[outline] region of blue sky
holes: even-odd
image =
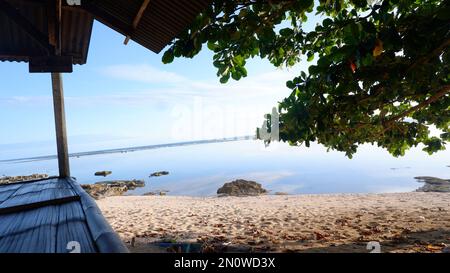
[[[261,125],[264,114],[290,93],[285,86],[286,81],[299,73],[299,67],[292,69],[277,69],[265,60],[257,59],[251,60],[248,65],[249,76],[238,82],[231,81],[225,85],[220,84],[216,75],[216,71],[212,64],[212,53],[206,49],[193,59],[176,59],[173,64],[165,65],[161,62],[161,54],[156,54],[133,42],[123,46],[124,37],[96,21],[94,26],[87,64],[74,66],[74,73],[64,75],[64,89],[66,101],[66,114],[69,143],[80,145],[94,141],[112,141],[109,146],[161,143],[195,139],[203,139],[253,134],[256,127]],[[19,143],[39,142],[54,142],[54,126],[50,78],[50,74],[29,74],[27,64],[2,62],[0,66],[0,124],[1,128],[0,145]]]

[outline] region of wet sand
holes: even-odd
[[[367,252],[367,242],[376,241],[380,243],[382,252],[438,252],[447,251],[446,246],[450,246],[450,193],[413,192],[410,193],[376,194],[290,195],[286,196],[230,197],[139,196],[130,196],[110,197],[97,201],[106,218],[127,244],[132,252],[165,252],[168,245],[178,243],[199,245],[202,251],[233,252]],[[159,244],[154,242],[165,242],[170,244]]]

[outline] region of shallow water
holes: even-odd
[[[362,146],[353,159],[347,159],[343,153],[327,152],[321,145],[314,145],[310,148],[294,147],[279,143],[265,148],[260,141],[247,140],[242,141],[164,148],[123,153],[93,155],[70,159],[72,175],[81,183],[93,183],[99,181],[122,179],[145,179],[146,187],[137,189],[129,194],[140,194],[156,190],[168,190],[170,195],[210,196],[215,194],[216,190],[225,183],[237,179],[255,180],[273,192],[285,192],[293,194],[330,193],[376,193],[413,191],[422,185],[415,180],[415,176],[431,176],[450,179],[450,151],[444,151],[431,156],[418,149],[408,152],[405,157],[394,158],[384,150],[370,146]],[[57,174],[57,160],[48,160],[18,163],[0,163],[0,175],[21,175],[35,173]],[[109,170],[113,173],[105,178],[94,176],[95,171]],[[169,176],[148,177],[153,171],[170,171]]]

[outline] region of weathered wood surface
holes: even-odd
[[[7,185],[0,187],[0,214],[6,209],[13,207],[34,204],[42,202],[70,197],[77,196],[69,183],[64,179],[50,179],[48,180],[43,180],[32,183],[15,184]]]
[[[76,202],[75,205],[72,203],[66,204],[59,206],[59,220],[57,230],[58,230],[57,237],[56,248],[56,252],[63,253],[68,251],[68,244],[71,242],[78,242],[80,247],[80,253],[88,253],[97,252],[96,246],[89,229],[87,225],[86,219],[82,208],[80,202]]]
[[[129,252],[118,236],[111,228],[104,218],[94,201],[88,196],[74,180],[70,179],[51,178],[32,182],[0,185],[0,253],[67,253],[78,249],[72,248],[73,242],[79,246],[80,253],[105,252]]]
[[[57,144],[58,164],[59,168],[59,176],[62,178],[66,178],[70,177],[69,157],[67,139],[67,135],[65,115],[64,95],[63,86],[62,73],[51,73],[52,86],[54,111],[55,123],[56,136]]]

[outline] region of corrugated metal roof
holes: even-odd
[[[62,31],[62,55],[69,55],[73,56],[73,64],[82,64],[86,63],[87,56],[93,21],[93,16],[84,10],[68,7],[64,7],[62,14],[62,21],[61,25]],[[36,42],[20,27],[8,17],[4,14],[0,12],[0,61],[7,61],[28,62],[30,57],[35,56],[47,55],[40,45]],[[47,13],[45,8],[42,4],[21,0],[7,0],[12,5],[40,31],[44,34],[48,36],[48,32]]]
[[[82,64],[86,63],[93,22],[94,18],[148,49],[158,53],[168,44],[185,28],[192,22],[196,15],[206,8],[211,0],[151,0],[144,12],[137,27],[133,30],[133,22],[144,0],[81,0],[82,6],[64,6],[62,14],[62,55],[72,55],[74,64]],[[42,56],[46,54],[39,44],[32,39],[29,35],[7,16],[0,12],[0,61],[29,61],[30,56]],[[45,5],[46,1],[14,0],[5,0],[12,5],[40,31],[48,37],[48,30],[47,17]]]
[[[86,9],[92,12],[96,19],[126,36],[129,35],[131,39],[143,46],[157,53],[158,53],[190,24],[199,13],[206,8],[211,1],[209,0],[151,0],[142,17],[136,29],[132,30],[132,23],[144,0],[103,0],[101,1],[96,1],[86,4]]]

